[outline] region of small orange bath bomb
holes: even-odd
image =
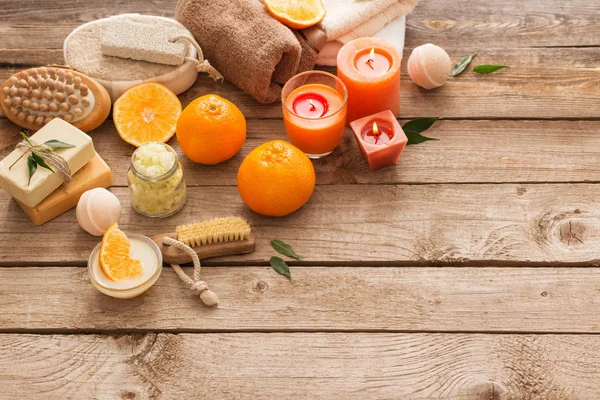
[[[414,83],[426,89],[432,89],[444,85],[451,74],[452,64],[449,56],[445,50],[433,44],[429,43],[414,49],[408,60],[407,66],[409,75]]]

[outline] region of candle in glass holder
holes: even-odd
[[[400,54],[394,46],[381,39],[368,37],[353,40],[342,47],[337,57],[337,74],[347,87],[348,93],[348,112],[347,121],[351,121],[386,110],[390,110],[397,116],[400,105]]]
[[[406,136],[393,113],[388,110],[353,121],[350,125],[354,133],[356,141],[360,149],[371,170],[377,170],[392,165],[396,164],[400,156],[408,141]]]
[[[339,143],[343,135],[346,122],[346,107],[347,93],[343,83],[334,75],[321,71],[309,71],[297,75],[287,82],[282,91],[282,104],[284,124],[288,137],[292,143],[311,158],[320,158],[331,153]]]

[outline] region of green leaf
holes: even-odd
[[[456,76],[460,75],[471,62],[472,60],[476,55],[475,53],[474,55],[470,55],[465,57],[455,64],[452,70],[452,76]]]
[[[296,259],[301,259],[305,257],[301,256],[300,256],[296,254],[291,246],[280,240],[271,240],[271,246],[279,253],[286,256]]]
[[[500,69],[506,68],[510,68],[509,66],[495,65],[480,65],[473,68],[473,72],[475,72],[481,74],[489,74],[494,72]]]
[[[72,148],[76,147],[76,146],[57,140],[48,140],[43,144],[53,149]]]
[[[291,279],[291,273],[288,265],[284,260],[279,257],[275,256],[271,257],[269,262],[271,266],[274,270],[280,274],[285,276]]]
[[[31,179],[33,175],[37,169],[37,164],[31,154],[27,159],[27,163],[29,172],[28,186],[29,186]]]
[[[46,163],[42,157],[41,157],[37,154],[33,152],[32,152],[31,156],[36,163],[40,166],[44,168],[50,170],[48,171],[54,172],[52,168],[46,164]]]
[[[24,139],[29,145],[33,146],[32,142],[30,140],[25,133],[25,132],[20,131],[22,132],[20,132],[21,135]]]
[[[408,139],[407,145],[412,145],[422,143],[426,141],[433,140],[438,140],[440,139],[426,137],[421,135],[420,133],[430,128],[439,118],[420,118],[408,122],[402,126],[402,128],[406,135]]]

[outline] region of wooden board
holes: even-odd
[[[422,1],[408,18],[407,46],[415,46],[437,38],[444,47],[476,45],[482,48],[499,48],[553,46],[600,46],[600,18],[595,2],[587,0],[574,0],[570,1],[550,0],[543,2],[528,1],[525,6],[523,0],[508,0],[501,3],[491,3],[486,0],[459,0],[455,1]],[[93,1],[73,0],[68,5],[29,0],[18,2],[3,0],[1,4],[3,24],[0,28],[0,33],[4,39],[2,46],[8,48],[61,48],[63,40],[69,32],[79,25],[90,20],[127,12],[167,16],[174,15],[176,0],[157,0],[150,2],[143,0],[120,1],[116,0]]]
[[[93,134],[97,149],[115,170],[115,192],[125,207],[121,226],[127,231],[150,234],[169,231],[178,223],[237,213],[251,220],[258,250],[251,255],[210,260],[202,275],[222,300],[219,309],[205,308],[167,266],[157,284],[143,296],[123,302],[103,295],[90,286],[85,266],[89,253],[99,240],[78,229],[73,210],[37,230],[3,191],[0,200],[0,399],[147,399],[196,398],[221,399],[304,399],[597,400],[600,389],[599,283],[600,273],[600,146],[599,3],[593,0],[549,1],[423,0],[407,20],[406,46],[402,72],[402,121],[418,117],[445,117],[425,134],[442,140],[407,148],[398,167],[369,173],[349,133],[333,156],[315,163],[319,184],[309,204],[294,215],[276,220],[250,213],[237,194],[234,177],[244,155],[261,142],[284,137],[280,104],[261,105],[229,83],[216,83],[201,74],[195,87],[180,97],[184,105],[202,94],[217,93],[237,104],[248,119],[248,140],[238,157],[216,167],[199,167],[182,158],[190,184],[188,204],[180,214],[160,221],[140,217],[130,208],[124,175],[133,149],[119,139],[110,120]],[[83,22],[125,12],[172,16],[176,0],[74,0],[67,3],[0,0],[0,81],[24,67],[62,62],[62,43],[67,34]],[[501,64],[513,67],[484,77],[467,71],[438,90],[425,91],[412,84],[406,72],[406,60],[412,49],[428,41],[444,47],[455,62],[467,54],[479,53],[472,65]],[[274,253],[269,240],[282,238],[307,259],[292,262],[292,281],[275,273],[266,263]],[[0,159],[19,141],[18,129],[0,115]]]
[[[423,0],[419,4],[407,20],[407,46],[416,46],[435,39],[443,47],[464,49],[468,47],[484,50],[491,48],[511,49],[517,47],[521,48],[587,46],[600,46],[600,16],[597,2],[586,0],[573,0],[569,1],[553,0],[541,2],[517,0],[509,0],[496,3],[485,0],[429,1]]]
[[[460,335],[432,334],[248,333],[244,334],[160,334],[113,336],[79,335],[0,335],[0,398],[110,398],[133,399],[188,398],[227,399],[411,399],[488,400],[531,399],[558,400],[566,399],[595,400],[600,389],[600,373],[597,361],[600,356],[600,335]]]
[[[169,266],[164,269],[161,277],[152,289],[140,297],[126,301],[111,298],[100,293],[90,285],[86,268],[70,267],[14,267],[0,269],[0,302],[3,306],[0,316],[0,332],[87,332],[149,330],[176,332],[297,331],[389,331],[599,333],[600,329],[598,316],[600,268],[434,268],[418,267],[396,268],[374,267],[291,267],[292,281],[279,275],[269,267],[207,267],[202,269],[202,278],[220,298],[218,309],[207,308],[179,279]]]
[[[478,265],[482,262],[491,262],[528,265],[600,265],[600,186],[592,184],[474,184],[448,185],[322,185],[317,187],[309,203],[297,212],[284,218],[267,218],[251,212],[243,203],[235,187],[189,187],[187,204],[179,213],[169,219],[151,219],[140,216],[129,206],[128,188],[112,188],[124,207],[120,227],[126,231],[152,235],[171,231],[175,225],[227,215],[241,215],[249,220],[256,238],[256,252],[248,255],[209,260],[223,264],[265,264],[274,253],[268,242],[273,239],[284,240],[307,258],[301,261],[307,264],[322,264],[351,262],[399,265],[405,263]],[[0,265],[50,263],[83,265],[99,240],[79,229],[73,209],[45,226],[35,227],[4,192],[0,192]]]
[[[485,49],[469,47],[453,51],[449,49],[452,59],[456,61],[468,54],[479,53],[472,66],[483,64],[497,64],[508,65],[513,68],[482,76],[468,71],[456,78],[451,78],[444,87],[430,91],[419,88],[411,82],[406,72],[406,60],[412,49],[408,46],[402,68],[401,101],[401,117],[406,118],[422,117],[481,118],[554,118],[571,119],[575,118],[598,119],[598,114],[590,104],[600,104],[600,77],[597,71],[597,51],[591,48],[535,49]],[[260,104],[230,83],[218,83],[201,73],[196,85],[181,96],[184,105],[199,96],[209,93],[216,93],[234,102],[248,118],[281,118],[281,107],[279,103],[267,105]],[[9,61],[29,65],[38,65],[44,62],[63,63],[61,52],[41,50],[45,55],[19,49],[19,51],[0,51],[0,56]],[[0,68],[0,80],[4,80],[22,68],[8,68]],[[336,70],[329,68],[330,73]]]
[[[314,162],[318,185],[343,184],[472,183],[513,182],[600,182],[600,134],[600,121],[472,121],[438,121],[425,135],[441,139],[406,148],[397,166],[374,172],[370,171],[359,150],[351,131],[347,129],[344,139],[332,156]],[[180,150],[175,138],[168,143],[177,150],[185,170],[189,186],[235,186],[238,167],[246,155],[255,147],[267,141],[286,138],[283,122],[279,120],[248,120],[248,138],[240,153],[231,160],[215,166],[202,166],[187,159]],[[135,149],[120,139],[111,121],[107,121],[103,126],[92,133],[95,147],[112,169],[114,186],[126,186],[131,153]],[[17,127],[5,120],[0,120],[0,131],[5,133],[0,136],[0,158],[9,153],[21,139]]]

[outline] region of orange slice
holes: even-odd
[[[167,142],[175,133],[177,122],[182,111],[182,104],[176,95],[164,85],[152,82],[148,82],[132,87],[116,100],[113,107],[113,120],[119,134],[123,140],[137,147],[147,142]]]
[[[116,221],[108,228],[103,237],[101,244],[99,256],[100,265],[103,271],[110,280],[116,281],[138,277],[142,275],[142,266],[140,261],[130,257],[130,249],[131,245],[127,237],[118,227]]]
[[[293,29],[304,29],[319,23],[325,16],[325,10],[321,0],[265,0],[265,4],[270,14],[276,19],[285,25]]]

